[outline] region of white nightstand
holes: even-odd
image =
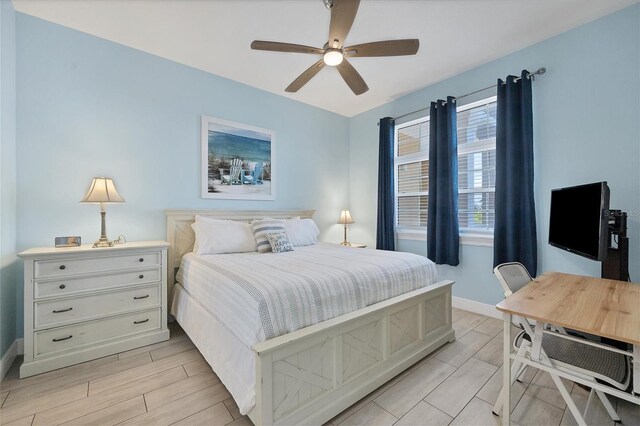
[[[24,261],[24,361],[20,370],[20,376],[24,377],[170,339],[167,325],[167,248],[169,244],[163,241],[148,241],[121,244],[105,248],[94,248],[90,245],[68,248],[33,248],[18,254]]]

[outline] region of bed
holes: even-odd
[[[247,414],[255,424],[322,424],[382,384],[445,343],[455,339],[451,324],[451,281],[435,281],[435,268],[426,265],[423,258],[399,253],[347,248],[325,243],[304,247],[283,255],[251,253],[199,256],[191,253],[195,237],[190,226],[198,215],[221,219],[247,221],[268,216],[274,218],[311,217],[314,211],[169,211],[167,215],[167,234],[169,249],[171,312],[234,397],[242,413]]]

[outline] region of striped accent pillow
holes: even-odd
[[[253,220],[252,225],[254,234],[257,245],[257,251],[260,253],[272,252],[271,245],[267,236],[268,233],[286,232],[283,220],[266,218],[259,220]]]

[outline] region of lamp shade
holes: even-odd
[[[99,177],[94,177],[89,189],[84,197],[80,202],[83,203],[123,203],[124,199],[119,195],[111,178]]]
[[[340,216],[338,223],[341,224],[345,224],[343,225],[350,224],[355,223],[355,222],[352,218],[350,213],[348,209],[343,209]]]

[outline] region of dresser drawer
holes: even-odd
[[[160,328],[161,308],[149,310],[120,316],[40,331],[34,333],[34,356],[37,357],[74,349],[79,349],[84,346],[107,341],[116,338],[121,339],[139,333]]]
[[[60,259],[43,261],[39,260],[34,262],[34,278],[51,277],[58,277],[79,274],[130,268],[141,267],[148,265],[160,265],[162,259],[161,252],[150,252],[138,253],[116,256],[103,256],[92,258]]]
[[[149,286],[140,287],[113,292],[87,295],[79,297],[59,299],[40,302],[35,302],[34,311],[35,328],[53,327],[62,323],[77,322],[133,310],[158,306],[161,298],[160,282]]]
[[[74,278],[70,277],[44,281],[36,281],[34,284],[34,298],[39,299],[44,297],[72,295],[92,291],[136,284],[152,283],[162,280],[162,270],[157,267],[152,269],[148,269],[130,272],[107,274],[91,277]]]

